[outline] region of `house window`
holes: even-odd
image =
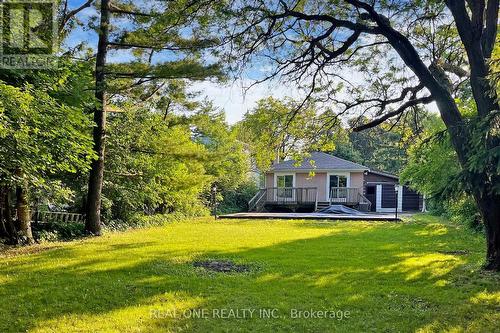
[[[284,187],[293,187],[293,175],[278,175],[277,178],[277,187],[283,188]]]
[[[336,175],[330,175],[330,188],[335,187],[347,187],[347,178],[346,176]]]
[[[293,183],[293,175],[278,175],[277,178],[278,196],[284,198],[291,198],[293,194],[293,189],[292,191]]]
[[[346,188],[347,186],[347,178],[346,176],[338,175],[330,175],[329,178],[329,187],[330,197],[333,198],[345,198],[347,195],[347,190],[339,189],[340,188]]]

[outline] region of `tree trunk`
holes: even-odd
[[[3,238],[9,238],[10,234],[8,230],[7,231],[6,219],[5,217],[6,213],[5,194],[4,196],[5,191],[5,187],[4,186],[0,186],[0,237]]]
[[[34,243],[34,239],[32,233],[31,226],[31,222],[30,209],[27,191],[27,187],[23,184],[16,187],[16,207],[17,215],[16,224],[18,233],[16,234],[20,244],[29,245]]]
[[[486,257],[485,269],[500,271],[500,195],[482,196],[475,194],[474,197],[482,216],[484,222],[486,235],[486,246],[487,250]]]
[[[474,152],[470,152],[471,144],[470,134],[451,93],[436,79],[424,63],[411,43],[405,36],[393,29],[387,21],[382,19],[379,15],[373,12],[371,15],[383,31],[382,33],[388,40],[404,62],[408,66],[431,93],[436,102],[442,119],[450,135],[451,140],[461,166],[466,170],[469,158]],[[476,203],[484,221],[487,237],[487,255],[485,269],[500,270],[500,195],[485,194],[490,187],[488,183],[494,183],[496,180],[488,180],[487,174],[468,174],[467,181],[473,190]],[[490,86],[485,76],[487,72],[484,59],[480,51],[479,41],[474,41],[473,37],[467,37],[467,28],[462,26],[464,22],[457,14],[462,14],[466,16],[466,12],[457,13],[455,8],[450,7],[455,17],[456,25],[460,32],[469,57],[471,67],[474,69],[471,74],[471,85],[479,116],[483,117],[499,107],[491,95],[489,97]],[[497,162],[493,162],[491,168],[484,168],[495,170]],[[447,1],[448,5],[455,5],[455,1]],[[474,185],[476,183],[482,184],[480,188]]]
[[[106,118],[105,109],[106,105],[105,86],[105,70],[106,58],[109,34],[109,0],[101,0],[101,14],[99,36],[98,46],[96,58],[96,89],[95,96],[98,104],[94,110],[94,118],[95,126],[93,130],[94,149],[98,158],[92,162],[89,179],[87,200],[86,219],[85,227],[87,232],[97,235],[101,235],[101,219],[100,215],[101,205],[101,196],[103,183],[104,171],[105,143],[105,132]]]
[[[477,207],[480,213],[485,227],[487,248],[485,269],[500,271],[500,195],[496,194],[488,194],[493,192],[491,185],[494,185],[495,179],[489,179],[488,175],[484,173],[473,173],[467,172],[466,180],[472,189]],[[449,106],[444,103],[440,104],[438,100],[438,106],[451,138],[452,143],[457,154],[460,164],[464,170],[467,170],[467,162],[469,158],[474,152],[470,150],[471,146],[470,139],[470,135],[464,128],[465,124],[461,126],[451,125],[446,121],[447,109]],[[495,169],[495,162],[489,162],[493,164],[489,169],[484,165],[485,170],[490,169]]]
[[[8,186],[2,186],[0,189],[0,198],[1,214],[0,218],[4,232],[9,244],[17,244],[18,242],[17,235],[17,231],[13,222],[10,195],[11,191]]]
[[[6,186],[0,186],[0,236],[9,240],[9,243],[17,243],[17,239],[16,236],[17,234],[12,218],[10,203],[10,189]]]

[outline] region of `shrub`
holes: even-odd
[[[208,214],[198,215],[189,215],[184,213],[174,212],[175,213],[163,214],[145,215],[141,213],[137,213],[133,215],[127,220],[113,220],[109,221],[104,225],[104,229],[110,231],[124,231],[130,229],[142,228],[158,226],[166,225],[166,224],[186,219],[187,218],[207,215]]]
[[[455,200],[450,200],[447,211],[450,219],[454,222],[459,223],[465,225],[472,230],[479,231],[483,230],[483,226],[481,216],[473,199],[469,196],[465,195]]]
[[[248,208],[248,201],[254,196],[257,191],[257,187],[253,181],[249,181],[244,183],[234,190],[222,191],[222,195],[223,199],[218,208],[218,213],[223,214],[239,212],[246,211]]]
[[[481,217],[473,198],[465,194],[463,194],[455,198],[450,198],[446,200],[435,198],[426,199],[426,207],[431,214],[438,216],[442,216],[457,224],[461,224],[474,231],[479,231],[483,230],[483,225]]]
[[[84,223],[70,223],[51,222],[42,224],[38,223],[34,223],[32,227],[34,236],[37,240],[41,242],[58,241],[65,241],[86,236],[85,235],[84,228]]]

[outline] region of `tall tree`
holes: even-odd
[[[103,183],[106,133],[106,110],[112,107],[113,98],[120,99],[123,91],[129,91],[141,87],[148,92],[150,96],[142,96],[146,99],[161,91],[165,84],[161,81],[184,79],[200,80],[221,74],[216,64],[204,64],[197,55],[200,51],[214,45],[214,40],[197,37],[194,32],[189,33],[185,26],[197,23],[200,34],[203,30],[203,18],[211,15],[211,8],[202,3],[178,1],[179,2],[152,1],[137,7],[131,2],[102,0],[99,10],[100,20],[98,31],[99,36],[96,56],[95,89],[97,104],[94,110],[94,149],[98,159],[92,163],[88,186],[86,231],[99,236],[101,232],[101,196]],[[128,56],[134,57],[133,61],[107,63],[107,55],[111,48],[115,50],[129,50]]]
[[[272,71],[266,78],[284,76],[308,87],[308,97],[313,95],[335,102],[343,115],[353,110],[374,118],[353,128],[358,131],[378,125],[390,118],[398,117],[415,106],[435,102],[448,132],[462,169],[463,178],[473,195],[485,223],[487,246],[486,269],[500,270],[500,165],[499,107],[488,79],[488,61],[494,48],[498,25],[499,0],[393,1],[373,0],[369,1],[355,0],[324,1],[284,0],[276,1],[258,0],[245,0],[232,3],[233,16],[229,21],[242,27],[237,31],[231,30],[238,51],[237,58],[246,62],[258,55],[274,65]],[[472,116],[462,114],[456,99],[471,100],[476,111]],[[360,73],[357,77],[351,73]]]
[[[106,106],[105,73],[106,58],[109,41],[110,21],[110,0],[101,0],[100,15],[99,35],[96,58],[95,75],[95,96],[97,104],[93,112],[95,125],[93,132],[94,151],[98,157],[92,163],[89,177],[87,201],[86,218],[85,227],[87,231],[95,235],[101,235],[101,197],[104,173],[105,135],[106,114],[105,110]]]

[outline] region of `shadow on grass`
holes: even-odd
[[[221,251],[198,251],[194,257],[188,248],[169,251],[167,245],[159,246],[158,242],[121,243],[117,244],[95,243],[92,253],[85,253],[84,242],[74,247],[65,247],[38,253],[1,267],[0,283],[0,317],[11,319],[0,322],[0,332],[13,332],[49,328],[58,330],[103,331],[122,330],[154,332],[162,330],[187,331],[274,331],[363,331],[370,330],[401,331],[463,329],[477,325],[479,331],[488,331],[498,324],[499,289],[498,276],[481,276],[474,268],[479,257],[473,253],[460,256],[439,253],[438,250],[454,250],[465,247],[461,237],[451,237],[448,232],[429,233],[426,226],[381,223],[364,225],[355,223],[332,226],[332,233],[318,237],[285,241],[270,246],[246,249],[235,252]],[[226,308],[278,309],[283,318],[268,321],[258,318],[225,320],[216,318],[201,319],[187,318],[184,311],[201,308],[209,309]],[[206,258],[222,258],[258,266],[259,270],[243,274],[206,273],[202,268],[194,268],[191,262]],[[328,319],[302,320],[287,318],[291,309],[342,310],[351,312],[351,318],[338,323]],[[309,223],[289,226],[295,228],[325,226]],[[161,310],[162,318],[151,314]]]

